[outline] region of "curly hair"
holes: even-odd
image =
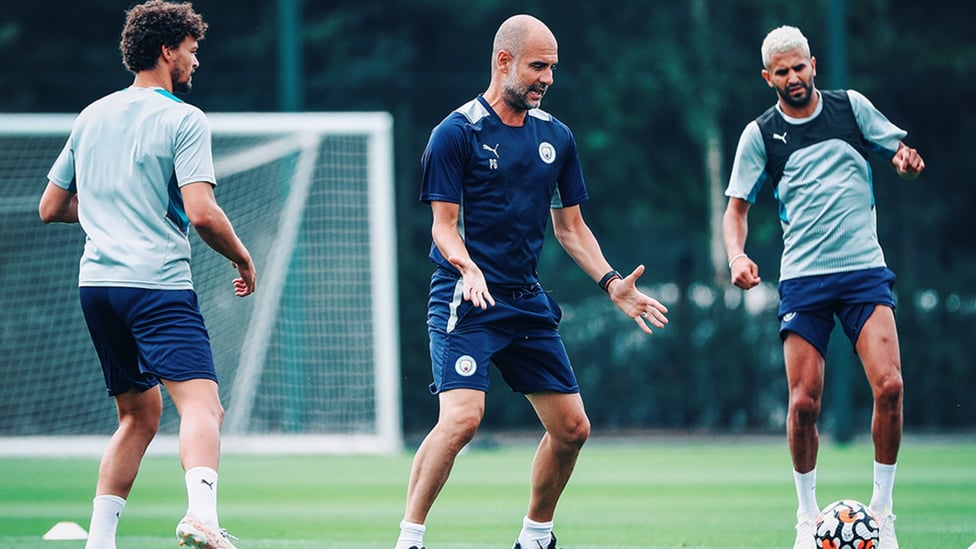
[[[128,9],[119,47],[122,53],[123,62],[128,70],[133,73],[151,69],[156,66],[162,47],[177,48],[184,39],[191,37],[196,40],[202,40],[208,27],[200,15],[193,10],[191,2],[171,3],[162,0],[150,0]]]

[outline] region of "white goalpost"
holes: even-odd
[[[375,453],[401,450],[392,140],[392,118],[386,113],[217,113],[208,115],[213,132],[217,198],[256,260],[259,291],[244,300],[232,295],[233,268],[191,231],[193,281],[210,334],[225,408],[223,447],[227,453]],[[3,237],[0,241],[0,304],[7,314],[0,318],[0,368],[6,381],[0,385],[0,454],[46,455],[99,454],[116,424],[114,404],[105,394],[100,367],[81,316],[77,293],[77,271],[84,235],[77,225],[42,225],[37,215],[37,203],[46,183],[46,173],[64,143],[76,115],[0,114],[0,225]],[[167,398],[161,428],[150,452],[175,452],[178,417]]]

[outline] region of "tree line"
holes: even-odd
[[[559,41],[560,65],[543,107],[574,129],[590,194],[582,212],[619,271],[643,262],[649,268],[642,282],[668,299],[673,324],[649,339],[613,314],[605,297],[554,243],[546,247],[540,271],[543,282],[567,311],[562,327],[595,427],[625,429],[781,430],[787,396],[774,312],[728,286],[723,250],[717,246],[716,217],[739,131],[776,100],[760,77],[759,45],[767,30],[784,23],[799,26],[810,39],[822,89],[851,86],[868,96],[893,122],[909,131],[907,141],[924,155],[928,169],[916,182],[903,182],[873,158],[880,239],[898,279],[896,287],[906,389],[905,416],[907,429],[971,429],[976,405],[967,395],[976,380],[967,345],[974,335],[976,259],[970,239],[976,218],[968,213],[976,193],[962,167],[976,134],[976,110],[968,99],[976,95],[976,42],[966,38],[973,5],[956,0],[927,6],[905,0],[873,0],[848,4],[839,23],[831,0],[787,4],[770,0],[602,3],[585,0],[452,2],[445,0],[299,2],[297,35],[281,36],[280,3],[249,0],[200,0],[193,3],[211,25],[200,51],[201,65],[187,100],[208,111],[276,111],[284,105],[279,49],[290,39],[301,51],[299,108],[311,111],[388,111],[394,116],[403,403],[406,431],[422,431],[435,420],[436,401],[426,393],[429,380],[425,322],[430,210],[417,202],[420,155],[430,130],[450,111],[487,87],[491,41],[498,24],[512,13],[531,13],[549,24]],[[113,0],[40,4],[7,2],[0,9],[0,47],[4,60],[0,105],[7,112],[76,112],[92,100],[132,82],[120,62],[117,44],[126,3]],[[753,209],[748,253],[759,261],[765,281],[777,280],[780,230],[770,189]],[[850,375],[851,393],[827,397],[824,422],[838,421],[830,399],[847,401],[853,414],[870,414],[870,400],[849,346],[836,333],[828,362],[828,384]],[[499,378],[490,394],[485,429],[521,427],[531,410],[508,395]],[[842,83],[829,80],[838,65],[846,67]],[[847,48],[837,48],[839,28]]]

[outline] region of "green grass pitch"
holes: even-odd
[[[570,549],[700,548],[786,548],[792,545],[795,499],[785,439],[721,439],[657,437],[627,442],[592,439],[584,449],[574,475],[558,507],[554,526],[562,547]],[[391,549],[397,536],[412,453],[393,456],[225,456],[221,467],[220,510],[222,524],[238,537],[239,549],[278,548]],[[965,549],[976,540],[976,442],[907,437],[903,445],[895,484],[896,524],[902,549]],[[426,545],[431,549],[511,548],[525,512],[529,466],[534,448],[526,443],[470,450],[459,457],[451,478],[429,515]],[[81,541],[42,541],[42,535],[58,521],[74,521],[87,528],[98,459],[1,459],[0,467],[0,547],[56,549],[81,549]],[[186,508],[182,473],[176,456],[150,456],[145,461],[120,523],[118,549],[175,548],[173,529]],[[818,499],[821,506],[842,497],[866,501],[870,498],[872,449],[865,441],[841,447],[823,443],[818,472]]]

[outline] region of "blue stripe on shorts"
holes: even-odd
[[[578,394],[579,388],[565,348],[557,330],[562,310],[539,284],[520,288],[489,287],[496,304],[483,310],[462,299],[459,292],[460,279],[440,269],[432,276],[428,315],[428,327],[433,378],[430,390],[434,393],[452,389],[463,388],[488,391],[488,363],[494,364],[513,391],[525,394],[547,391]]]

